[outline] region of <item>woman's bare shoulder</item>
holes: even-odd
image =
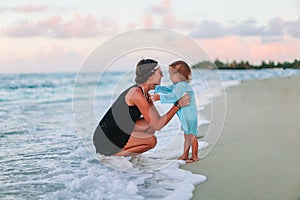
[[[127,95],[129,95],[129,96],[142,94],[143,95],[142,91],[140,87],[136,86],[137,87],[133,87],[128,91]]]
[[[135,103],[134,102],[139,99],[144,97],[144,96],[141,90],[137,85],[136,87],[132,87],[127,93],[125,97],[125,99],[126,103],[130,106],[135,105]]]

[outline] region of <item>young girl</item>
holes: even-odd
[[[185,137],[184,145],[184,149],[183,154],[178,159],[184,160],[188,163],[194,162],[199,160],[198,155],[198,146],[197,135],[198,133],[197,126],[198,128],[197,111],[195,99],[194,92],[192,88],[189,83],[191,80],[191,70],[187,63],[180,60],[176,61],[169,65],[169,70],[170,78],[173,84],[169,86],[163,86],[157,85],[155,88],[155,93],[152,97],[152,100],[155,101],[159,100],[163,103],[174,103],[176,106],[176,102],[187,92],[191,98],[190,105],[183,107],[176,112],[180,120],[181,124],[181,128],[184,132],[184,139]],[[189,151],[191,145],[192,147],[192,156],[193,157],[189,158]]]

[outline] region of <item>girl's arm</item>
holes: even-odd
[[[173,84],[169,86],[165,86],[157,85],[155,88],[155,93],[162,93],[166,94],[172,92],[173,88],[174,88],[174,84]]]
[[[161,103],[173,103],[175,102],[183,96],[185,92],[183,86],[182,88],[181,84],[176,84],[175,87],[174,87],[172,92],[167,94],[163,94],[159,95],[159,100],[160,98]]]

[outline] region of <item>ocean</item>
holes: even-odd
[[[64,73],[0,74],[0,144],[1,148],[0,157],[0,199],[127,199],[191,199],[194,186],[201,183],[205,185],[206,175],[194,174],[179,167],[185,163],[175,160],[182,153],[183,143],[183,134],[180,130],[180,125],[176,115],[166,127],[156,133],[158,144],[154,149],[140,156],[134,157],[107,157],[96,155],[92,142],[92,134],[102,116],[120,92],[134,83],[134,72],[130,72],[76,73]],[[300,70],[269,70],[232,70],[216,71],[194,70],[192,84],[197,96],[197,104],[199,112],[199,129],[201,134],[201,127],[210,123],[210,118],[202,115],[201,111],[207,107],[213,98],[224,97],[227,87],[237,85],[244,80],[262,79],[300,74]],[[211,146],[211,141],[205,141],[205,137],[199,140],[200,153]],[[166,112],[171,105],[156,103],[156,105],[160,113]],[[171,84],[166,71],[161,84]],[[218,141],[213,141],[216,145]]]

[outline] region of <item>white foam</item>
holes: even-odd
[[[223,82],[223,86],[226,88],[238,85],[241,83],[241,80],[233,80],[229,81],[225,81]]]
[[[51,182],[55,182],[65,185],[65,189],[50,194],[43,199],[75,199],[79,197],[82,199],[147,199],[155,198],[162,199],[190,199],[193,191],[196,185],[205,181],[206,177],[202,175],[194,174],[179,167],[184,165],[185,161],[175,159],[157,158],[151,157],[152,153],[130,157],[118,157],[97,155],[97,160],[89,154],[84,154],[85,148],[79,148],[70,155],[73,158],[82,160],[80,165],[71,171],[61,170],[55,171],[56,176],[51,176]],[[201,149],[205,147],[207,143],[198,141]],[[175,150],[181,153],[181,149]],[[157,152],[156,155],[161,154]]]
[[[109,165],[109,166],[119,170],[130,171],[135,171],[135,169],[133,167],[133,163],[129,161],[129,158],[127,157],[119,156],[121,157],[113,156],[106,156],[99,154],[97,154],[99,161],[102,163]]]
[[[206,176],[193,174],[191,172],[179,169],[173,168],[169,168],[167,169],[162,170],[162,173],[169,178],[174,180],[177,183],[169,186],[174,190],[171,194],[164,198],[165,199],[171,199],[169,200],[178,199],[189,199],[192,197],[192,193],[195,188],[194,186],[207,180]]]
[[[136,185],[131,181],[130,181],[127,186],[125,190],[128,194],[132,195],[137,193],[138,191],[138,189]]]
[[[203,120],[198,120],[198,124],[199,126],[209,124],[210,122],[210,121],[202,119]]]
[[[205,106],[198,106],[197,109],[199,111],[201,111],[205,109]]]

